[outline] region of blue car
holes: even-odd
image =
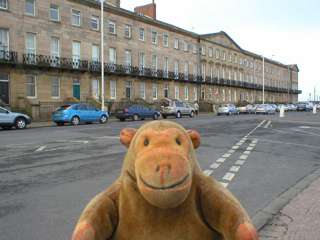
[[[4,108],[0,107],[0,128],[1,126],[4,130],[8,130],[12,129],[13,125],[16,129],[22,129],[26,128],[27,124],[30,124],[32,120],[30,117],[30,116],[20,113],[18,113],[12,112]]]
[[[140,119],[143,120],[146,118],[153,118],[155,121],[160,116],[160,112],[149,108],[149,107],[146,106],[141,104],[137,104],[130,106],[126,106],[120,109],[116,109],[115,112],[115,117],[121,121],[125,121],[125,119],[131,119],[134,121],[136,121]]]
[[[108,122],[109,116],[107,112],[99,110],[99,109],[91,105],[82,103],[80,104],[76,104],[64,105],[59,108],[53,112],[53,120],[58,126],[62,126],[66,123],[70,123],[73,125],[77,125],[81,122],[90,123],[98,121],[103,124]]]

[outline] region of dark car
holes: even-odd
[[[308,105],[306,104],[298,104],[297,107],[297,109],[295,110],[300,111],[310,111],[310,109]]]
[[[70,123],[73,125],[77,125],[81,122],[90,123],[97,121],[103,124],[107,122],[109,118],[109,114],[104,111],[102,111],[95,107],[91,105],[87,104],[70,104],[68,105],[64,105],[59,108],[53,112],[53,120],[58,126],[62,126],[66,123]]]
[[[1,126],[4,130],[8,130],[12,129],[13,125],[16,129],[22,129],[26,128],[27,124],[30,124],[32,120],[28,115],[20,113],[12,112],[4,108],[0,107],[0,128]]]
[[[115,110],[115,117],[121,121],[125,121],[127,119],[131,119],[134,121],[136,121],[140,119],[143,120],[146,118],[153,118],[155,121],[160,116],[160,112],[152,109],[142,104],[136,104],[134,105],[129,105],[122,108],[118,109]]]

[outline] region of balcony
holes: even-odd
[[[86,60],[74,59],[70,58],[56,57],[43,55],[27,54],[23,54],[23,64],[26,65],[37,68],[45,68],[49,69],[53,68],[57,68],[65,70],[87,71],[88,69],[88,61]]]
[[[14,64],[14,65],[18,64],[18,54],[17,52],[9,51],[0,50],[0,64]]]
[[[103,67],[105,74],[110,75],[116,74],[125,76],[130,75],[134,77],[140,77],[151,78],[161,80],[171,80],[183,82],[202,83],[221,86],[243,88],[262,91],[262,85],[228,79],[208,76],[202,76],[195,74],[191,74],[174,71],[162,70],[154,68],[137,67],[126,64],[125,65],[112,63],[104,63]],[[89,71],[93,74],[101,73],[101,63],[96,61],[90,63],[86,60],[67,58],[63,58],[50,56],[30,54],[23,54],[23,65],[27,65],[29,67],[37,68],[56,69],[76,71]],[[10,52],[0,51],[0,64],[3,62],[11,62],[17,64],[18,62],[18,54],[15,52]],[[284,88],[274,87],[265,85],[263,90],[272,92],[287,93],[288,89]],[[301,94],[302,90],[294,90],[292,89],[288,92],[295,94]]]

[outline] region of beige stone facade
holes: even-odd
[[[263,81],[262,70],[262,56],[243,50],[224,32],[200,35],[151,18],[140,13],[135,13],[119,8],[120,0],[114,0],[104,5],[104,60],[105,64],[104,93],[105,99],[115,101],[114,107],[130,102],[142,102],[153,108],[159,108],[164,98],[179,99],[191,104],[199,99],[210,104],[224,102],[237,103],[244,100],[253,103],[261,102]],[[101,98],[101,30],[100,26],[101,14],[101,3],[93,0],[37,0],[31,1],[7,0],[0,7],[0,92],[2,104],[13,109],[35,109],[29,106],[40,106],[44,102],[55,102],[59,103],[71,101],[93,102],[98,105]],[[285,65],[265,58],[264,86],[265,102],[279,103],[298,102],[298,65]],[[39,118],[43,117],[32,112],[32,117]]]

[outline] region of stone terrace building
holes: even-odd
[[[262,101],[262,57],[242,49],[224,32],[200,35],[160,21],[156,21],[156,5],[152,3],[138,8],[133,12],[121,9],[119,0],[109,0],[104,6],[104,96],[107,101],[114,101],[113,108],[130,103],[142,103],[159,110],[161,102],[167,99],[179,99],[191,104],[200,99],[202,103],[201,106],[224,102],[238,103],[244,101],[255,103]],[[99,1],[87,0],[0,0],[0,104],[13,110],[25,110],[35,119],[51,119],[51,112],[61,104],[81,101],[90,103],[100,108],[101,104],[101,30],[100,26],[101,14],[101,5]],[[265,58],[265,101],[278,103],[298,102],[298,69],[296,65],[285,65]]]

